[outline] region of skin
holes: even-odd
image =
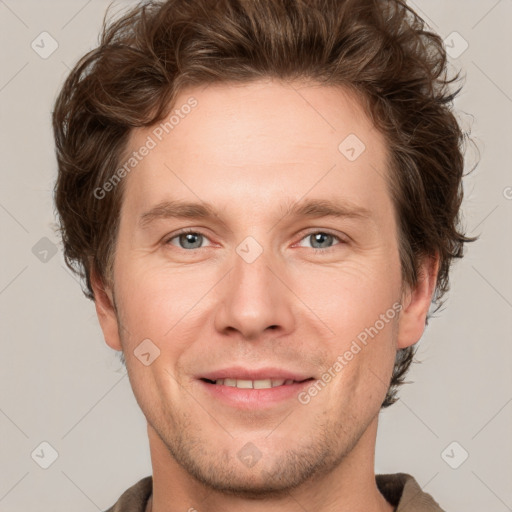
[[[356,96],[340,88],[266,80],[243,85],[219,84],[183,90],[175,101],[176,109],[192,96],[199,102],[125,179],[112,289],[93,273],[97,312],[107,345],[125,354],[128,375],[136,398],[147,419],[153,474],[152,512],[217,511],[387,511],[394,510],[375,487],[374,459],[378,414],[390,381],[396,350],[417,343],[423,332],[437,273],[437,259],[424,260],[420,280],[414,288],[402,284],[395,214],[386,182],[388,156],[385,141],[361,109]],[[275,366],[296,370],[319,379],[350,346],[353,340],[398,302],[403,309],[305,406],[293,398],[265,410],[238,411],[209,397],[194,376],[200,373],[237,364],[249,367]],[[142,230],[138,218],[166,198],[211,203],[218,215],[210,219],[159,218]],[[341,217],[300,218],[284,215],[290,205],[304,199],[327,199],[368,209],[368,219]],[[367,148],[355,161],[349,161],[337,148],[349,134],[356,134]],[[147,367],[133,353],[142,340],[150,338],[161,354]],[[248,264],[235,250],[250,235],[264,250],[254,262]],[[236,455],[250,441],[261,452],[261,459],[250,469]],[[153,128],[140,128],[132,131],[129,147],[132,151],[143,145]],[[173,235],[185,227],[203,235],[188,240]],[[311,234],[326,232],[335,235],[319,241]]]

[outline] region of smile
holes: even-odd
[[[226,378],[213,380],[202,378],[196,381],[209,399],[221,403],[231,408],[242,410],[263,410],[286,404],[298,403],[298,397],[315,379],[311,378],[300,381],[289,379],[259,379],[255,380]]]
[[[295,381],[291,379],[270,379],[252,380],[228,378],[223,379],[217,379],[214,381],[207,379],[201,379],[212,384],[221,385],[243,389],[268,389],[285,385],[285,386],[312,379],[306,379],[303,381]]]

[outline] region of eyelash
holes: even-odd
[[[311,250],[316,254],[320,254],[324,255],[331,252],[331,251],[336,250],[337,245],[341,245],[347,242],[341,238],[341,237],[333,233],[328,230],[320,230],[316,229],[318,230],[313,230],[303,235],[299,242],[315,234],[319,234],[319,233],[331,236],[340,243],[324,249],[320,249],[312,247],[307,249]]]
[[[190,233],[195,234],[201,235],[206,238],[209,238],[203,233],[193,228],[185,228],[177,233],[173,234],[173,236],[166,239],[164,243],[166,245],[170,244],[171,240],[173,240],[181,235]],[[299,240],[299,242],[312,235],[320,233],[332,236],[333,238],[337,240],[342,244],[347,243],[340,236],[336,235],[328,230],[317,230],[319,229],[308,232]],[[320,249],[311,247],[309,249],[313,250],[315,254],[325,254],[335,249],[336,245],[323,249]],[[187,252],[193,251],[193,249],[188,250],[178,247],[177,248]]]

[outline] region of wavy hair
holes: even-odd
[[[66,264],[85,282],[84,294],[94,301],[90,278],[92,269],[110,285],[123,191],[123,182],[101,200],[93,192],[111,178],[119,167],[132,128],[151,126],[168,116],[176,96],[184,87],[220,82],[246,83],[268,77],[287,81],[304,80],[327,86],[344,86],[356,92],[369,118],[386,138],[391,158],[388,184],[399,228],[399,245],[403,282],[415,286],[422,258],[439,255],[440,264],[434,299],[438,307],[449,286],[449,271],[452,261],[463,256],[463,244],[475,239],[466,237],[461,227],[460,209],[463,197],[464,144],[468,136],[461,129],[452,110],[453,100],[460,90],[450,90],[460,76],[448,77],[446,52],[440,36],[428,30],[424,21],[402,0],[152,0],[141,2],[110,23],[105,16],[98,46],[82,57],[71,70],[56,99],[52,118],[58,167],[54,195]],[[396,392],[414,358],[415,346],[399,350],[383,408],[396,402]]]

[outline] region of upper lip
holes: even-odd
[[[277,380],[282,379],[286,380],[303,381],[313,377],[300,372],[299,372],[273,367],[268,367],[256,369],[249,369],[246,367],[235,366],[203,373],[196,378],[200,379],[207,379],[212,381],[229,378],[243,380],[260,380],[273,379]]]

